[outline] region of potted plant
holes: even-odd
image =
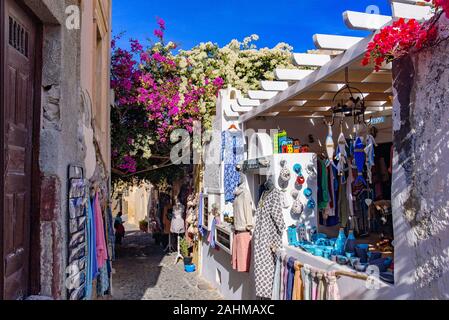
[[[193,259],[194,258],[190,257],[189,250],[189,245],[188,241],[184,238],[183,237],[180,241],[180,252],[183,257],[184,264],[185,266],[190,265],[192,265],[192,261]]]
[[[144,220],[143,220],[139,222],[139,227],[141,231],[146,233],[148,232],[148,228],[149,226],[148,221]]]

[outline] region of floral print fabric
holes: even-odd
[[[237,170],[236,166],[243,161],[244,157],[244,143],[242,133],[241,131],[233,132],[228,130],[222,133],[222,154],[221,158],[224,163],[224,183],[225,199],[226,203],[233,202],[235,198],[234,192],[239,184],[240,180],[240,174]]]

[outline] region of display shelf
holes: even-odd
[[[216,244],[226,252],[232,255],[233,235],[234,233],[232,228],[231,225],[218,225],[216,226],[215,235],[215,240]]]

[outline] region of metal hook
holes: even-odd
[[[332,120],[329,122],[326,121],[326,118],[323,118],[323,123],[327,126],[334,126],[335,122],[335,113],[332,113]]]

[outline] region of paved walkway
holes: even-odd
[[[200,278],[197,273],[186,273],[183,269],[183,263],[181,260],[177,265],[173,265],[176,254],[166,255],[160,246],[155,245],[151,235],[145,234],[137,230],[128,231],[122,245],[116,248],[117,258],[113,265],[114,270],[113,279],[113,300],[221,300],[222,298],[218,292],[212,288],[210,284]]]

